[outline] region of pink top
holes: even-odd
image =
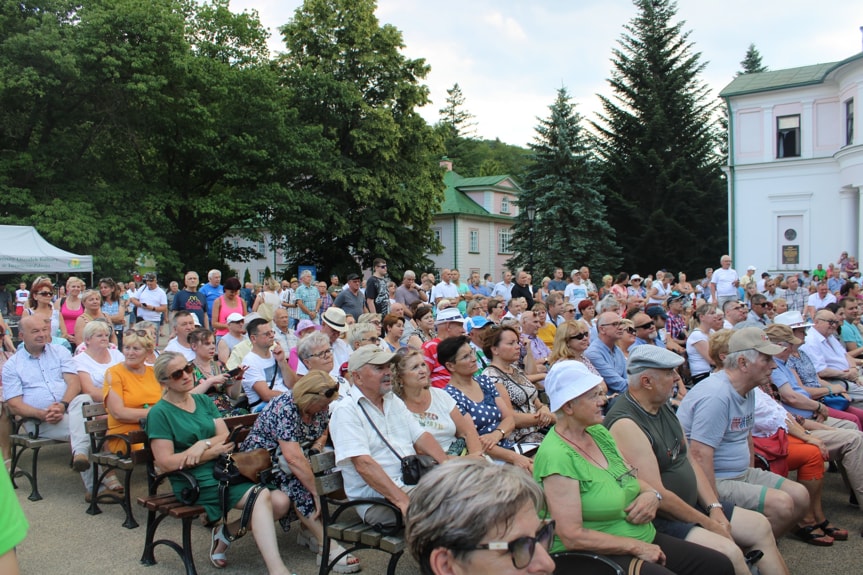
[[[82,302],[80,300],[78,309],[69,309],[66,304],[67,300],[64,298],[61,303],[60,312],[66,327],[67,333],[71,335],[75,335],[75,325],[77,318],[84,313]]]
[[[232,313],[236,313],[243,315],[242,301],[238,296],[236,299],[236,307],[228,307],[228,303],[224,295],[219,297],[220,303],[220,312],[217,321],[221,323],[227,323],[227,317]],[[216,336],[220,337],[228,333],[228,328],[220,329],[215,331]]]

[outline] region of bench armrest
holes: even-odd
[[[384,498],[365,498],[351,500],[339,503],[336,509],[328,519],[329,523],[335,522],[342,513],[347,510],[362,505],[380,505],[390,508],[393,512],[395,520],[395,525],[391,526],[385,526],[381,524],[371,525],[372,528],[384,535],[394,535],[400,532],[404,527],[404,520],[400,509],[388,500]]]

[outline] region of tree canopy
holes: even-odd
[[[727,246],[727,210],[726,191],[721,171],[716,106],[700,76],[705,66],[683,29],[683,22],[675,22],[676,4],[668,0],[634,0],[639,13],[624,27],[625,31],[613,53],[613,70],[609,82],[613,93],[612,97],[599,96],[604,110],[593,124],[597,132],[596,147],[603,165],[602,181],[608,191],[606,197],[610,225],[616,230],[625,269],[650,273],[660,268],[672,267],[693,272],[712,262]]]

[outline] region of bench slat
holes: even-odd
[[[14,444],[29,448],[43,447],[51,445],[66,443],[66,441],[57,440],[46,438],[41,438],[33,439],[26,435],[10,435],[10,441]]]
[[[108,419],[94,419],[85,421],[85,430],[88,434],[97,433],[102,433],[107,432],[108,428]]]
[[[355,519],[353,520],[339,522],[332,524],[327,527],[327,531],[330,537],[338,539],[344,539],[344,531],[362,527],[365,525],[360,521]]]
[[[360,540],[363,544],[371,546],[378,547],[380,543],[381,539],[381,534],[379,531],[369,528],[360,532]]]
[[[318,494],[327,495],[340,490],[343,489],[343,481],[341,472],[336,472],[331,474],[318,476],[315,477],[315,484]]]
[[[103,403],[88,403],[82,406],[82,410],[84,418],[92,418],[107,415],[107,411]]]

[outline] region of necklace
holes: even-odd
[[[557,428],[557,434],[570,444],[578,449],[580,454],[582,454],[592,461],[596,466],[603,470],[608,471],[608,467],[611,463],[607,461],[605,467],[596,459],[590,455],[586,449],[574,441],[567,437]]]
[[[190,396],[185,394],[181,402],[176,401],[172,399],[166,394],[164,397],[165,400],[179,408],[188,411],[187,407]]]

